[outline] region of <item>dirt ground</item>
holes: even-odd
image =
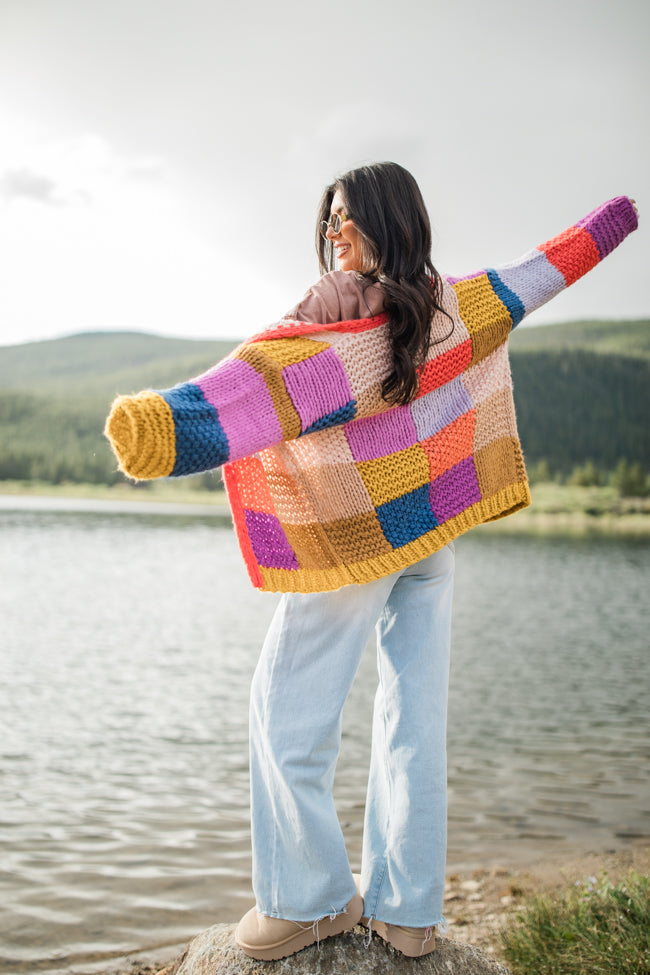
[[[449,936],[455,940],[472,943],[488,954],[498,956],[500,944],[499,932],[515,912],[520,910],[527,899],[536,894],[568,889],[578,882],[605,874],[615,883],[633,869],[646,875],[650,870],[650,845],[604,854],[591,854],[572,859],[540,861],[523,869],[494,868],[487,870],[478,870],[464,876],[452,874],[447,878],[445,901],[445,915],[449,922]]]
[[[475,945],[489,955],[500,957],[500,931],[512,916],[521,909],[527,899],[538,893],[565,890],[577,883],[606,873],[611,881],[616,882],[633,869],[645,874],[650,873],[650,846],[637,846],[626,850],[600,854],[590,854],[572,859],[556,859],[541,861],[522,868],[505,868],[495,867],[462,874],[450,874],[447,879],[445,897],[445,915],[449,923],[448,937]],[[158,959],[130,958],[118,969],[113,969],[103,975],[162,975],[173,962],[174,958],[165,957]]]

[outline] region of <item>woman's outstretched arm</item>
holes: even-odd
[[[482,354],[486,355],[503,342],[509,332],[527,315],[550,300],[593,268],[619,245],[638,225],[636,206],[627,196],[619,196],[601,205],[571,227],[512,262],[493,268],[488,268],[462,278],[447,278],[457,295],[461,317],[472,335],[480,333]]]
[[[202,375],[170,389],[117,398],[104,428],[124,473],[135,479],[179,476],[209,470],[310,432],[336,426],[367,414],[359,407],[359,393],[384,379],[387,365],[372,342],[384,318],[357,318],[335,324],[298,324],[286,321],[238,347],[233,354]],[[467,329],[465,343],[459,330],[460,349],[467,347],[467,355],[451,348],[451,362],[443,370],[439,361],[427,364],[435,380],[431,388],[445,383],[501,346],[514,326],[527,314],[583,275],[607,255],[638,225],[635,207],[626,196],[609,201],[563,233],[512,263],[463,279],[448,279],[458,299],[458,314]],[[353,345],[340,355],[327,330],[349,333]],[[445,355],[441,346],[436,359]]]
[[[337,271],[324,276],[295,308],[290,321],[285,320],[238,347],[232,354],[202,375],[167,390],[151,391],[116,398],[104,429],[124,474],[139,480],[196,473],[212,469],[309,432],[330,427],[354,418],[357,406],[351,377],[328,339],[327,329],[357,332],[379,323],[383,297],[378,286],[370,288],[354,274]]]

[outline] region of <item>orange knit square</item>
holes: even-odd
[[[573,226],[537,248],[544,253],[549,261],[564,276],[567,286],[573,283],[598,263],[600,259],[599,251],[592,237],[585,228]]]
[[[447,383],[465,370],[471,361],[472,357],[472,344],[470,338],[434,359],[426,363],[419,377],[418,397],[423,395]]]
[[[252,455],[238,461],[236,468],[237,482],[237,488],[241,505],[245,509],[271,514],[275,513],[274,505],[267,484],[266,475],[262,464],[256,456]]]
[[[455,420],[437,434],[422,441],[422,446],[429,460],[431,481],[433,480],[462,460],[472,455],[475,424],[475,410],[471,410]]]

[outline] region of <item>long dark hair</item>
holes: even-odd
[[[334,268],[333,242],[320,236],[320,221],[329,220],[332,200],[336,191],[341,190],[348,216],[362,236],[364,247],[364,267],[359,273],[370,283],[379,280],[385,293],[384,307],[388,317],[394,369],[382,384],[382,397],[393,405],[406,403],[413,399],[418,389],[418,370],[425,362],[431,342],[431,324],[434,313],[441,310],[441,278],[431,262],[431,232],[428,214],[417,183],[407,170],[393,162],[384,162],[361,167],[346,173],[325,189],[320,204],[316,232],[316,244],[321,274]]]

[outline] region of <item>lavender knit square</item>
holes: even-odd
[[[428,393],[410,404],[410,409],[417,435],[417,439],[421,440],[431,437],[472,408],[473,403],[459,375],[446,384]]]
[[[499,266],[496,270],[500,279],[509,289],[515,293],[524,305],[524,310],[528,313],[549,300],[565,287],[565,281],[563,275],[549,261],[544,253],[538,250],[534,249],[518,262]]]
[[[438,521],[442,523],[459,514],[471,505],[482,500],[473,459],[471,457],[465,459],[444,473],[431,484],[429,494],[431,507]]]

